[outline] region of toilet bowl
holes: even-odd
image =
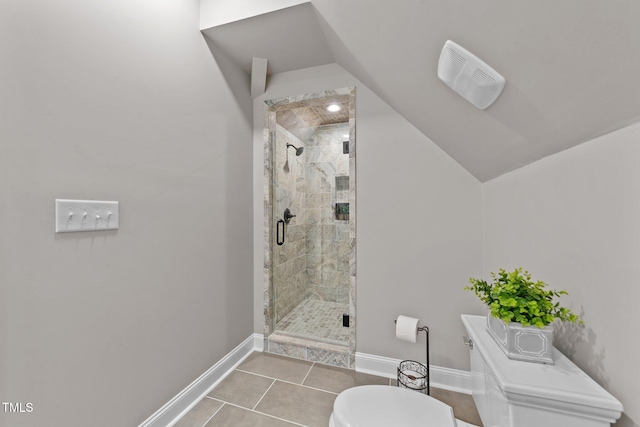
[[[461,427],[462,424],[457,424],[451,407],[429,396],[410,390],[391,386],[373,385],[368,385],[348,389],[339,394],[335,401],[329,423],[329,427],[388,427],[392,426],[413,427]]]

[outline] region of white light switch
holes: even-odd
[[[56,199],[56,233],[66,232],[89,231],[112,230],[119,228],[119,202],[111,201],[76,200]]]

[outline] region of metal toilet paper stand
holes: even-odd
[[[429,328],[426,326],[416,328],[418,332],[422,331],[426,333],[426,365],[416,361],[410,360],[405,360],[400,363],[397,369],[397,387],[406,388],[424,393],[430,396],[430,380],[429,357]],[[395,319],[393,323],[398,323]]]

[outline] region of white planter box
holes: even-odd
[[[549,325],[542,329],[535,326],[531,326],[523,327],[521,324],[513,322],[508,324],[488,313],[487,318],[487,330],[499,346],[509,359],[554,365],[553,355],[553,327]]]

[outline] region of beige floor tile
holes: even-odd
[[[202,427],[223,404],[223,403],[205,397],[198,403],[173,426],[175,427]]]
[[[315,364],[308,375],[303,384],[307,386],[336,393],[340,393],[342,391],[352,387],[364,385],[389,385],[389,379],[377,376],[356,372],[351,370]]]
[[[395,386],[397,381],[339,368],[322,365],[272,354],[256,352],[249,357],[216,388],[208,395],[220,401],[206,398],[190,411],[176,426],[181,427],[199,427],[215,413],[205,427],[290,427],[296,424],[311,427],[326,427],[333,407],[333,403],[339,392],[351,387],[372,384],[388,385],[391,381]],[[482,426],[472,396],[431,387],[431,396],[453,407],[456,418],[474,425]],[[255,406],[254,412],[240,407],[251,409]],[[304,385],[296,385],[304,381]]]
[[[255,406],[275,380],[252,374],[239,371],[234,371],[226,378],[212,391],[207,395],[213,398],[251,409]]]
[[[230,405],[225,404],[207,424],[205,427],[293,427],[296,425],[285,421],[273,418],[268,416]]]
[[[271,415],[310,427],[327,427],[332,410],[334,401],[337,396],[336,394],[321,391],[278,381],[276,381],[258,405],[255,410],[261,412]]]
[[[431,387],[431,396],[447,404],[453,408],[455,417],[468,423],[478,426],[482,426],[482,423],[472,396],[467,394],[461,393]]]
[[[254,352],[238,368],[238,369],[294,383],[301,384],[307,374],[312,366],[312,362],[304,361],[266,353]]]

